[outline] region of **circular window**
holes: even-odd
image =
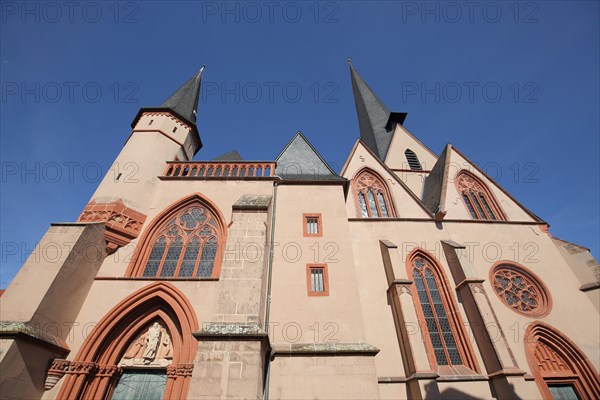
[[[510,264],[502,263],[493,268],[490,273],[490,279],[494,288],[494,291],[501,301],[517,313],[530,317],[541,317],[546,315],[550,312],[551,304],[551,299],[540,279],[534,274],[523,267]]]

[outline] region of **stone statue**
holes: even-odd
[[[161,333],[161,327],[159,323],[155,322],[148,330],[146,334],[146,347],[143,354],[143,357],[147,363],[151,362],[156,356],[157,349],[159,344]]]
[[[165,328],[161,328],[161,348],[159,354],[156,356],[158,357],[166,359],[171,359],[172,357],[172,343],[169,335],[166,329]]]
[[[131,345],[129,349],[123,357],[125,359],[133,359],[140,358],[143,353],[146,338],[146,334],[143,334],[137,338],[135,342]]]

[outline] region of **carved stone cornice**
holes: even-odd
[[[118,200],[107,203],[98,203],[93,200],[85,206],[77,222],[103,222],[106,228],[105,233],[105,237],[108,255],[114,253],[118,248],[126,245],[133,239],[138,237],[142,226],[146,219],[146,215],[127,207],[122,200]]]
[[[193,371],[194,365],[194,364],[189,363],[191,364],[178,364],[176,367],[176,375],[185,377],[186,376],[191,376]]]

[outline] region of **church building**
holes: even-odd
[[[350,63],[350,74],[360,134],[340,171],[333,171],[303,133],[298,132],[273,160],[247,161],[235,149],[209,161],[193,161],[203,144],[196,123],[203,68],[158,107],[141,108],[131,123],[132,131],[114,164],[74,222],[53,223],[0,299],[0,399],[291,399],[600,399],[600,267],[587,248],[551,236],[548,223],[530,211],[453,145],[438,143],[433,151],[404,127],[406,113],[390,111]],[[135,164],[135,175],[123,168]]]

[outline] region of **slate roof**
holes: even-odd
[[[202,142],[200,138],[196,124],[196,116],[201,85],[202,74],[205,67],[204,64],[199,71],[185,83],[172,95],[158,107],[144,107],[140,109],[131,124],[133,129],[144,112],[163,111],[169,111],[177,117],[191,126],[192,130],[195,134],[195,139],[198,143],[196,151],[202,147]]]
[[[171,110],[183,118],[189,123],[195,125],[200,91],[202,74],[205,66],[201,66],[203,67],[162,104],[159,108],[166,108]]]
[[[277,164],[275,174],[285,180],[297,180],[302,181],[306,180],[323,181],[346,181],[346,179],[336,174],[323,159],[302,133],[299,130],[292,139],[286,146],[276,159]]]
[[[406,113],[391,113],[383,102],[369,86],[355,69],[349,60],[348,60],[359,126],[361,140],[370,149],[383,161],[384,161],[388,152],[394,132],[394,124],[389,122],[397,122],[402,124],[406,117]],[[389,119],[393,115],[393,121]]]
[[[214,158],[212,161],[243,161],[244,159],[235,149],[228,152]]]

